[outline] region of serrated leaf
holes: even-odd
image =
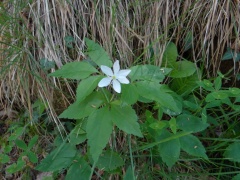
[[[176,45],[172,42],[170,42],[167,46],[164,52],[162,62],[162,66],[164,67],[168,67],[172,68],[174,65],[177,59],[178,53]]]
[[[240,162],[240,155],[239,151],[240,147],[240,142],[235,142],[231,144],[230,144],[226,149],[223,155],[224,155],[224,157],[228,159],[230,161],[236,162]]]
[[[22,140],[16,139],[15,142],[17,146],[23,150],[27,150],[27,144]]]
[[[75,146],[68,143],[65,143],[65,144],[52,151],[46,158],[41,161],[41,162],[35,169],[39,171],[46,171],[44,172],[55,171],[60,170],[68,167],[72,162],[77,152],[76,148]]]
[[[98,83],[103,76],[91,76],[85,79],[80,82],[77,88],[76,95],[76,101],[79,102],[80,102],[85,99],[88,95],[92,93],[95,88],[96,88]]]
[[[161,68],[153,65],[138,65],[131,68],[131,73],[129,75],[132,81],[139,80],[145,80],[152,81],[161,82],[163,81],[165,77],[163,73],[163,69],[162,71]]]
[[[76,119],[81,119],[88,116],[93,112],[99,108],[97,107],[99,107],[104,103],[105,99],[105,98],[102,93],[98,92],[95,92],[91,94],[81,102],[80,103],[76,102],[70,105],[63,113],[59,115],[59,118]]]
[[[137,136],[142,137],[142,133],[141,133],[139,124],[137,121],[137,116],[135,112],[131,107],[132,106],[128,106],[120,107],[122,106],[112,104],[110,113],[111,113],[110,115],[113,122],[119,129],[124,131],[125,132],[129,134],[132,134]]]
[[[87,180],[91,179],[90,174],[91,176],[91,168],[87,162],[85,161],[83,157],[79,157],[78,155],[78,157],[74,159],[73,163],[70,167],[67,173],[67,175],[65,179],[66,180],[75,180],[79,179],[83,180]]]
[[[113,125],[112,122],[112,117],[108,107],[104,107],[102,108],[97,110],[92,113],[89,117],[87,123],[86,130],[87,134],[88,144],[90,147],[90,153],[95,163],[97,161],[99,157],[102,152],[103,148],[105,148],[106,145],[109,139],[112,132]]]
[[[28,149],[31,149],[36,143],[38,139],[38,135],[35,135],[30,141],[28,144]]]
[[[196,137],[192,135],[187,135],[179,138],[181,146],[182,149],[189,154],[194,156],[201,157],[205,159],[209,159],[208,158],[206,154],[206,151],[204,147],[197,137]]]
[[[199,81],[199,78],[197,73],[196,72],[192,75],[184,78],[173,78],[173,79],[170,85],[171,89],[174,90],[174,91],[182,96],[185,96],[193,92],[195,88],[196,89],[199,86],[197,82]]]
[[[92,74],[98,72],[93,66],[86,62],[71,62],[62,66],[61,69],[58,70],[48,75],[50,76],[66,78],[78,80],[84,79],[88,77]]]
[[[104,154],[101,154],[97,163],[96,162],[96,166],[99,168],[97,169],[104,169],[106,171],[111,171],[119,167],[124,165],[124,162],[120,155],[118,153],[108,150],[110,151],[106,151],[102,153]]]
[[[131,84],[124,85],[123,83],[122,87],[121,100],[129,105],[136,103],[138,99],[138,95],[137,91],[138,91],[135,85]]]
[[[112,63],[111,59],[105,50],[98,44],[91,40],[87,38],[85,38],[85,40],[87,47],[87,51],[86,53],[91,59],[93,61],[99,66],[104,65],[110,67],[112,67]]]
[[[159,154],[162,159],[167,165],[170,168],[176,163],[179,158],[180,154],[180,144],[179,139],[173,139],[162,143],[158,145],[158,150]],[[173,135],[166,130],[163,130],[161,134],[155,138],[157,142],[158,141],[161,141],[165,139],[169,138]]]
[[[169,76],[173,78],[181,78],[188,77],[192,75],[196,72],[196,68],[195,64],[189,61],[183,60],[185,61],[180,61],[176,62],[173,66],[173,70],[171,72]]]
[[[176,120],[177,122],[178,128],[182,130],[188,132],[186,131],[199,132],[205,130],[209,125],[209,124],[202,121],[202,119],[195,116],[186,114],[182,114],[182,115],[177,116]]]
[[[161,85],[159,84],[146,81],[141,81],[143,82],[137,82],[136,85],[139,95],[150,100],[156,101],[157,102],[162,106],[167,108],[175,112],[179,113],[182,111],[181,107],[179,107],[175,100],[171,95],[170,93],[164,92],[165,91],[161,89]]]
[[[69,136],[70,142],[72,144],[77,145],[83,142],[87,139],[86,133],[82,128],[80,125],[77,125],[71,132]]]

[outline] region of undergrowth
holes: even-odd
[[[42,178],[57,179],[61,178],[72,179],[152,179],[239,179],[239,112],[240,92],[238,84],[239,43],[239,1],[233,1],[141,1],[128,0],[120,1],[83,1],[79,0],[67,1],[16,1],[6,0],[1,2],[0,17],[1,28],[0,37],[0,75],[1,79],[0,92],[1,107],[0,111],[1,125],[0,138],[1,144],[0,155],[1,179],[31,179]],[[113,68],[118,58],[121,69],[131,70],[124,78],[116,73],[108,76],[109,84],[98,84],[107,74],[103,66]],[[123,84],[118,85],[112,86],[114,80]]]

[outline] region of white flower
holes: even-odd
[[[113,85],[113,89],[118,93],[122,92],[121,91],[121,87],[120,83],[125,84],[129,84],[129,80],[125,77],[132,71],[128,69],[122,70],[120,70],[119,62],[120,61],[116,60],[113,66],[113,72],[112,69],[106,66],[102,65],[100,67],[103,73],[107,75],[107,77],[103,78],[98,84],[99,87],[105,87],[111,84]]]

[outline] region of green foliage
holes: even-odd
[[[179,59],[177,49],[175,44],[171,42],[167,46],[162,59],[164,69],[153,65],[138,65],[130,68],[131,72],[129,76],[131,80],[130,84],[123,84],[121,94],[112,92],[110,88],[99,88],[98,83],[105,77],[98,71],[102,65],[112,67],[112,61],[108,55],[100,45],[88,39],[85,39],[87,47],[86,55],[90,58],[81,62],[70,63],[65,65],[59,70],[51,74],[51,76],[74,79],[80,80],[76,92],[76,101],[60,114],[58,118],[71,119],[75,119],[76,123],[67,137],[69,143],[61,142],[59,147],[53,151],[37,166],[36,170],[57,172],[63,169],[67,169],[67,174],[66,179],[75,179],[81,176],[84,179],[90,179],[94,172],[95,167],[101,169],[107,173],[119,172],[118,168],[127,164],[116,151],[116,134],[132,134],[138,142],[143,138],[145,143],[139,147],[135,147],[134,154],[136,151],[149,150],[156,157],[153,161],[160,158],[162,162],[166,164],[169,169],[178,164],[179,159],[182,158],[181,151],[185,151],[189,157],[195,156],[201,159],[208,160],[207,151],[198,137],[203,135],[210,129],[212,124],[218,125],[218,121],[213,118],[211,113],[213,108],[224,105],[236,110],[240,109],[238,105],[240,92],[238,88],[222,89],[222,80],[224,77],[221,73],[212,81],[205,79],[201,81],[201,74],[200,70],[196,68],[195,64],[184,59]],[[223,155],[231,161],[239,162],[236,152],[239,148],[237,142],[229,145]],[[124,179],[135,179],[133,168],[134,160],[132,152],[132,144],[129,144],[131,165],[127,170]],[[87,143],[87,152],[83,157],[79,155],[77,150],[83,143]],[[191,48],[191,40],[192,36],[190,33],[186,39],[185,50]],[[29,147],[21,140],[17,140],[16,143],[18,147],[25,150]],[[170,87],[162,84],[167,78],[170,81]],[[2,157],[6,162],[8,157]],[[147,115],[142,118],[142,113]],[[109,86],[113,86],[112,81]]]
[[[163,67],[166,67],[173,68],[175,63],[176,63],[177,58],[178,54],[177,48],[175,44],[172,42],[170,42],[167,46],[164,52],[162,61]]]
[[[112,66],[112,62],[111,59],[105,50],[98,44],[91,40],[87,38],[85,38],[85,41],[87,46],[87,50],[86,54],[90,57],[90,59],[94,62],[99,66],[104,65],[110,67]]]
[[[235,53],[234,50],[230,49],[232,48],[227,48],[227,50],[224,55],[223,54],[222,60],[227,60],[234,59],[235,61],[239,61],[240,59],[240,53]]]
[[[88,145],[90,146],[90,152],[94,162],[97,162],[99,157],[102,152],[103,149],[106,145],[111,135],[113,126],[111,113],[108,106],[104,107],[95,111],[89,116],[86,129],[88,141]]]
[[[125,131],[126,133],[135,135],[136,136],[142,137],[142,133],[141,133],[139,125],[137,122],[137,116],[135,112],[130,106],[126,106],[122,107],[119,105],[112,104],[110,112],[110,117],[115,125],[121,130]]]
[[[111,151],[107,151],[103,152],[99,158],[98,163],[97,161],[96,165],[99,169],[103,169],[107,171],[111,171],[115,169],[124,165],[124,161],[123,160],[118,153]]]
[[[82,178],[80,179],[86,180],[90,179],[91,172],[91,168],[89,164],[87,163],[83,157],[77,156],[76,157],[73,162],[71,166],[70,166],[65,179],[68,180],[72,180]]]
[[[239,152],[240,146],[240,142],[237,142],[230,144],[226,149],[224,153],[224,157],[231,161],[238,162],[240,162],[240,156]]]
[[[206,151],[204,147],[197,137],[196,137],[192,135],[186,135],[188,136],[184,136],[179,138],[181,146],[182,149],[189,154],[194,156],[201,157],[205,159],[209,159],[208,158],[206,154]]]
[[[77,151],[75,146],[69,143],[64,143],[64,144],[54,150],[43,160],[41,162],[36,168],[36,170],[49,172],[50,171],[54,171],[63,169],[69,167],[74,159],[75,155],[76,155]]]
[[[184,114],[180,114],[182,115],[179,115],[176,119],[179,130],[180,129],[184,131],[185,131],[199,132],[204,130],[210,125],[207,123],[202,121],[201,118],[199,118],[193,115]]]
[[[139,80],[145,80],[150,81],[161,82],[163,81],[165,77],[163,73],[164,69],[162,68],[161,70],[159,67],[151,65],[138,65],[131,68],[131,74],[129,75],[132,81]]]
[[[92,66],[89,63],[85,62],[72,62],[65,65],[60,69],[50,74],[50,76],[61,77],[66,78],[79,80],[84,79],[88,77],[92,74],[97,72],[97,70]]]

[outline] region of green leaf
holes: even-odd
[[[240,59],[240,53],[235,54],[234,50],[230,49],[232,48],[227,48],[227,50],[224,55],[223,54],[222,60],[226,60],[235,59],[235,61],[239,61]]]
[[[97,169],[103,169],[107,171],[111,171],[119,167],[124,165],[124,161],[123,160],[118,153],[114,152],[109,150],[110,151],[103,152],[103,154],[101,154],[97,163],[96,162],[96,166],[99,168]]]
[[[222,100],[228,98],[228,94],[224,91],[215,91],[210,93],[206,96],[205,101],[207,102],[211,102],[217,100]]]
[[[30,141],[28,144],[28,149],[31,149],[36,143],[38,139],[38,135],[35,135]]]
[[[213,83],[212,83],[208,80],[204,79],[203,81],[198,82],[198,84],[206,90],[209,91],[215,91],[215,89],[213,87]]]
[[[75,101],[80,102],[85,99],[88,95],[92,93],[95,88],[97,87],[98,83],[103,76],[91,76],[85,79],[80,82],[77,88],[76,94],[77,98],[76,98],[77,100]]]
[[[209,124],[202,121],[201,118],[199,118],[195,116],[186,114],[181,114],[183,115],[179,115],[176,119],[179,130],[180,129],[184,131],[200,132],[201,131],[205,130],[209,125]]]
[[[92,74],[98,72],[93,66],[86,62],[71,62],[62,66],[62,68],[48,75],[50,76],[66,78],[79,80],[84,79],[88,77]]]
[[[155,130],[160,130],[167,126],[167,123],[164,121],[156,121],[158,122],[154,122],[149,125],[149,127]]]
[[[193,34],[192,31],[188,31],[185,38],[184,39],[184,52],[188,50],[192,47],[193,38]]]
[[[136,85],[139,95],[150,100],[156,101],[157,102],[162,106],[167,108],[175,112],[179,113],[183,110],[178,105],[174,99],[169,93],[163,91],[165,90],[160,88],[163,87],[159,84],[146,81],[141,81],[143,82],[137,82]]]
[[[73,44],[75,41],[73,36],[65,36],[64,39],[67,47],[69,48],[73,48]]]
[[[26,162],[20,159],[18,159],[17,163],[14,163],[7,167],[6,171],[11,174],[14,173],[15,173],[22,170],[25,166],[26,163],[24,163]]]
[[[2,154],[1,152],[0,157],[0,164],[4,164],[9,162],[10,160],[9,156],[5,154]]]
[[[168,67],[172,68],[176,62],[178,54],[177,48],[175,44],[172,42],[170,42],[167,46],[165,50],[163,55],[162,64],[161,66],[164,67]]]
[[[136,180],[135,175],[134,177],[134,172],[132,168],[132,166],[129,166],[127,169],[126,173],[123,180]]]
[[[70,167],[67,173],[67,175],[65,179],[66,180],[75,180],[79,179],[84,180],[88,180],[92,178],[90,178],[91,172],[91,168],[87,162],[85,161],[83,157],[81,157],[77,156],[73,161],[73,163]]]
[[[59,118],[76,119],[81,119],[88,116],[93,112],[95,111],[104,103],[105,99],[105,98],[102,93],[99,92],[95,92],[91,94],[81,102],[80,103],[76,102],[70,105],[63,113],[59,115]]]
[[[173,133],[176,134],[177,130],[176,117],[175,119],[174,117],[170,119],[169,122],[169,126]]]
[[[56,67],[55,66],[55,62],[53,61],[51,61],[46,58],[41,58],[43,59],[40,59],[39,63],[40,61],[40,68],[46,71],[51,69],[52,68]]]
[[[201,157],[205,159],[209,159],[208,158],[206,154],[206,151],[204,147],[197,137],[196,137],[192,135],[187,135],[179,138],[181,146],[182,149],[189,154],[194,156]]]
[[[193,75],[183,78],[173,78],[173,79],[170,85],[171,89],[174,90],[174,91],[182,96],[184,96],[188,95],[194,91],[194,89],[195,89],[199,86],[197,82],[199,81],[199,78],[197,73],[196,71]]]
[[[170,168],[176,163],[179,158],[180,154],[180,144],[179,139],[173,139],[162,143],[158,145],[158,150],[159,154],[163,161],[164,162],[166,163],[169,168]],[[163,130],[161,134],[155,138],[157,142],[158,141],[161,141],[165,139],[169,138],[173,135],[166,130]]]
[[[82,129],[81,124],[80,124],[76,126],[71,132],[69,136],[70,142],[72,144],[77,145],[83,142],[87,139],[86,132]]]
[[[128,106],[120,107],[122,106],[112,104],[110,114],[112,120],[115,125],[121,130],[129,134],[137,135],[135,136],[143,137],[141,131],[140,132],[140,127],[137,121],[137,116],[135,112],[131,107],[132,106]]]
[[[23,150],[27,150],[27,145],[24,141],[17,139],[16,138],[15,142],[17,146]]]
[[[91,40],[87,38],[85,38],[85,40],[87,47],[87,51],[86,53],[91,59],[93,61],[99,66],[104,65],[110,67],[112,67],[112,63],[111,59],[105,50],[98,44]]]
[[[233,180],[239,180],[240,178],[240,174],[238,174],[231,179]]]
[[[152,81],[161,82],[163,81],[165,77],[163,73],[163,69],[162,71],[161,68],[153,65],[138,65],[131,68],[131,73],[129,75],[132,81],[139,80],[145,80]]]
[[[219,75],[214,81],[214,86],[216,90],[219,90],[221,88],[222,84],[222,79]]]
[[[138,99],[138,95],[137,91],[138,91],[135,85],[131,84],[124,85],[123,83],[122,88],[121,100],[129,105],[136,103]]]
[[[239,151],[240,147],[240,142],[235,142],[231,144],[226,148],[226,149],[224,153],[224,157],[228,159],[230,161],[236,162],[240,162],[240,155]]]
[[[72,162],[77,152],[76,148],[75,146],[68,143],[65,143],[56,149],[51,152],[46,158],[42,160],[40,164],[35,168],[36,170],[45,172],[52,171],[57,171],[68,167]]]
[[[18,129],[17,127],[8,139],[8,141],[12,141],[15,140],[20,136],[21,136],[24,130],[24,128],[22,127],[18,127]]]
[[[171,72],[169,76],[173,78],[181,78],[188,77],[192,75],[196,72],[196,68],[195,64],[189,61],[183,60],[185,61],[180,61],[176,62],[173,66],[173,70]]]
[[[31,151],[28,151],[27,155],[29,159],[32,163],[37,163],[38,162],[38,158],[36,154]]]
[[[90,147],[90,154],[91,154],[94,161],[96,163],[99,157],[102,152],[103,148],[105,148],[106,145],[109,139],[112,132],[113,125],[112,122],[112,117],[110,112],[108,108],[110,107],[104,107],[102,108],[97,110],[92,113],[89,117],[87,123],[86,130],[87,134],[88,144]]]

